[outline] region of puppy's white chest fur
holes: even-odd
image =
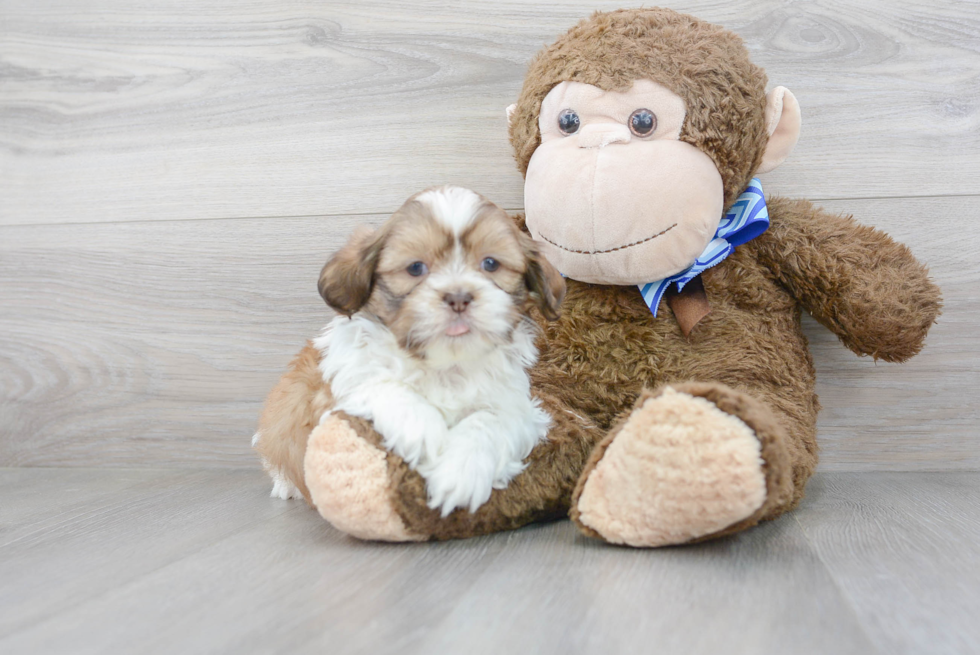
[[[508,344],[472,348],[461,357],[458,352],[444,359],[435,351],[422,360],[401,349],[389,328],[363,314],[335,318],[314,343],[321,353],[320,368],[335,400],[334,409],[372,421],[387,448],[401,457],[426,478],[430,507],[440,507],[444,516],[459,506],[474,511],[488,499],[492,488],[504,488],[524,467],[523,460],[546,434],[552,419],[531,396],[527,370],[538,358],[534,343],[535,328],[527,319],[518,323]]]

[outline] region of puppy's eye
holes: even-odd
[[[574,110],[566,109],[559,114],[558,121],[558,125],[561,132],[566,135],[570,135],[575,133],[579,130],[580,124],[580,119],[578,114]]]
[[[642,137],[647,136],[655,131],[657,124],[657,119],[655,114],[647,109],[637,109],[630,116],[628,122],[630,130],[634,135]]]
[[[409,265],[406,270],[411,276],[415,277],[419,277],[426,274],[428,272],[428,268],[426,264],[420,261],[416,261]]]
[[[482,269],[488,272],[493,272],[499,269],[500,262],[491,257],[486,257],[482,262]]]

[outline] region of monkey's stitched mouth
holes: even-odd
[[[576,254],[587,254],[591,255],[600,254],[604,254],[622,250],[648,242],[668,232],[678,226],[677,222],[658,233],[638,241],[632,243],[619,246],[605,250],[595,250],[591,251],[583,250],[575,250],[567,248],[542,235],[539,236],[549,243],[562,250]]]

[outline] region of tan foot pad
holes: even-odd
[[[391,541],[422,541],[423,537],[410,534],[389,501],[386,453],[359,436],[347,421],[330,414],[311,433],[304,462],[305,479],[313,501],[320,514],[337,529],[361,539]]]
[[[741,420],[724,412],[708,400],[666,388],[662,395],[648,400],[634,412],[606,450],[602,458],[587,478],[577,505],[580,522],[610,542],[638,546],[659,546],[684,543],[719,531],[749,516],[763,505],[766,495],[766,484],[759,442],[753,431]]]

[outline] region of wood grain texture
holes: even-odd
[[[980,653],[980,515],[980,481],[977,474],[952,472],[918,475],[899,473],[854,474],[829,474],[816,477],[808,490],[809,502],[794,516],[806,533],[806,537],[848,599],[865,631],[881,653]]]
[[[106,475],[88,469],[8,468],[0,471],[0,548],[43,526],[70,519],[75,520],[87,508],[92,509],[105,504],[106,499],[132,493],[133,488],[143,488],[156,481],[165,480],[172,483],[185,477],[182,473],[166,469],[118,470]]]
[[[157,0],[134,6],[121,0],[1,0],[0,16],[0,224],[264,217],[389,212],[411,193],[432,184],[452,182],[475,188],[509,208],[522,207],[522,182],[512,162],[503,111],[517,96],[528,60],[536,51],[593,10],[618,8],[620,0],[546,3],[377,0],[248,2],[225,0]],[[805,132],[794,156],[771,177],[790,195],[824,198],[979,194],[980,185],[980,14],[973,3],[874,0],[798,3],[703,0],[671,3],[675,8],[727,26],[744,37],[756,61],[767,69],[772,83],[791,87],[803,107]]]
[[[358,223],[379,224],[384,216],[333,217],[6,227],[0,233],[0,389],[0,464],[10,466],[249,466],[255,461],[248,445],[263,398],[305,339],[315,335],[331,316],[314,289],[321,264]],[[818,390],[824,406],[819,425],[824,470],[980,468],[979,409],[974,399],[980,376],[974,325],[980,324],[980,271],[973,261],[972,244],[979,236],[980,198],[845,200],[825,205],[832,210],[847,211],[909,243],[930,268],[944,290],[946,308],[923,353],[905,365],[891,365],[853,356],[827,331],[808,318],[807,329],[818,370]]]
[[[268,480],[258,471],[173,472],[0,469],[0,489],[21,488],[23,504],[46,518],[39,523],[26,515],[5,525],[20,538],[0,545],[0,653],[349,653],[516,652],[565,654],[626,652],[768,654],[969,653],[978,649],[980,473],[817,473],[802,506],[791,515],[718,542],[682,548],[639,550],[610,546],[581,536],[567,520],[459,542],[394,545],[360,542],[337,532],[300,502],[268,499]],[[65,492],[80,486],[103,495],[65,504]]]
[[[313,335],[329,317],[312,286],[322,261],[358,222],[378,223],[409,194],[429,184],[451,181],[475,187],[507,207],[522,205],[521,182],[510,159],[501,108],[514,99],[529,56],[593,8],[579,3],[361,2],[153,2],[139,6],[105,0],[85,4],[0,0],[0,429],[0,464],[42,466],[244,466],[254,461],[247,445],[263,397],[303,340]],[[805,136],[792,160],[765,180],[769,192],[815,197],[904,196],[879,200],[835,200],[824,203],[896,234],[930,264],[946,295],[946,311],[922,355],[901,368],[855,358],[811,320],[807,326],[818,368],[824,469],[976,469],[980,464],[975,393],[980,377],[974,327],[980,320],[977,289],[980,275],[972,250],[979,212],[980,20],[967,4],[946,1],[930,6],[864,1],[859,3],[687,2],[676,7],[738,30],[772,79],[795,90],[805,109]]]
[[[192,652],[391,653],[460,652],[606,653],[643,651],[653,642],[662,653],[778,653],[867,653],[875,651],[837,587],[793,520],[770,524],[738,538],[690,548],[646,551],[612,547],[582,537],[568,521],[470,540],[432,544],[385,545],[360,542],[339,534],[302,504],[263,498],[269,484],[256,473],[212,472],[171,482],[172,492],[118,497],[114,509],[80,513],[30,540],[0,547],[7,589],[0,600],[7,621],[0,635],[2,652]],[[240,530],[197,529],[161,534],[160,527],[175,521],[227,513],[225,491],[238,485]],[[66,570],[86,572],[107,562],[104,544],[122,540],[112,551],[113,566],[88,594],[78,595],[79,579],[63,576]],[[34,488],[57,484],[50,476],[39,476]],[[114,527],[123,523],[132,527],[124,535]]]
[[[320,266],[360,217],[333,219],[163,222],[7,229],[11,238],[0,241],[0,302],[6,309],[0,316],[0,461],[7,465],[129,466],[218,465],[248,466],[255,461],[248,444],[264,397],[305,339],[315,336],[331,316],[315,288]]]
[[[5,524],[0,556],[0,637],[22,630],[176,561],[256,522],[297,508],[297,504],[273,503],[265,486],[256,484],[261,474],[257,471],[229,471],[217,476],[208,471],[134,472],[85,471],[60,476],[41,469],[27,480],[22,471],[2,471],[0,479],[13,475],[19,488],[28,490],[23,499],[12,498],[19,506],[33,510],[31,516]],[[102,494],[89,494],[76,500],[71,493],[87,472],[89,489],[101,487]],[[16,652],[0,646],[2,652]]]
[[[479,652],[584,653],[799,653],[871,653],[874,649],[800,531],[790,520],[765,525],[740,537],[692,547],[654,551],[610,547],[577,534],[567,521],[552,527],[543,535],[513,541],[506,556],[479,578],[443,624],[421,643],[420,652],[468,652],[474,643],[487,643]]]

